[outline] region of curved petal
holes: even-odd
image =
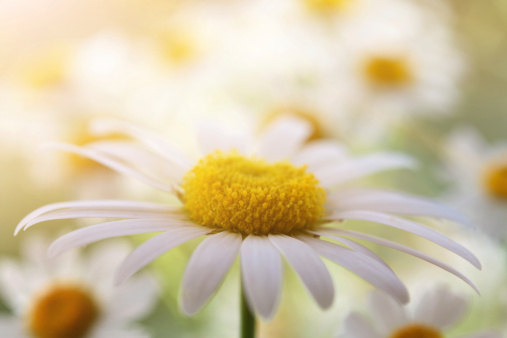
[[[242,241],[241,235],[236,233],[222,232],[210,236],[203,241],[195,251],[188,262],[184,275],[182,284],[181,299],[182,309],[186,314],[191,315],[199,311],[219,286],[233,263],[239,252]]]
[[[199,125],[197,135],[200,149],[203,155],[205,155],[217,150],[229,151],[234,149],[244,154],[247,150],[247,140],[242,134],[232,134],[229,129],[224,128],[220,125],[208,123]]]
[[[310,136],[312,128],[310,124],[303,120],[291,117],[281,117],[271,124],[260,138],[258,152],[259,156],[268,161],[273,162],[290,159],[303,144],[306,139]]]
[[[332,305],[334,298],[334,286],[330,275],[326,267],[315,251],[308,245],[298,239],[283,235],[269,235],[269,238],[278,250],[282,253],[289,263],[299,276],[307,289],[321,308],[326,309]]]
[[[387,240],[366,234],[361,233],[349,230],[344,230],[329,228],[322,228],[320,232],[326,232],[340,235],[341,236],[348,236],[357,238],[365,240],[385,246],[408,254],[426,261],[445,270],[459,278],[469,285],[479,294],[480,293],[476,285],[470,281],[467,277],[452,267],[430,256],[411,248]],[[336,237],[332,235],[326,235],[327,237],[335,239]]]
[[[391,269],[364,254],[357,252],[333,243],[308,236],[300,236],[297,238],[304,242],[314,249],[318,254],[340,265],[354,273],[373,285],[383,290],[403,303],[407,303],[409,299],[408,291],[404,285],[394,273]]]
[[[353,250],[363,254],[375,260],[383,265],[388,268],[391,269],[385,261],[379,256],[374,252],[368,248],[356,242],[343,237],[334,237],[333,239],[347,246]],[[326,237],[327,235],[323,233],[313,231],[310,233],[314,233],[318,236],[324,236]]]
[[[268,238],[264,236],[257,236],[249,235],[243,242],[241,249],[241,261],[242,277],[247,299],[251,307],[262,317],[267,320],[271,319],[274,313],[281,294],[282,276],[282,263],[280,255]]]
[[[15,230],[15,236],[21,229],[25,229],[34,224],[47,220],[68,218],[89,217],[124,218],[138,218],[130,216],[136,216],[138,213],[144,215],[150,213],[157,215],[164,213],[173,213],[179,209],[165,205],[156,203],[136,201],[120,200],[92,200],[90,201],[72,201],[55,203],[43,206],[31,212],[20,221]],[[57,218],[51,218],[56,212]]]
[[[370,323],[365,320],[362,316],[356,313],[350,313],[346,318],[344,322],[346,337],[355,338],[383,338],[380,334],[374,330]]]
[[[191,226],[185,226],[183,227],[176,227],[168,230],[146,241],[129,254],[121,264],[115,274],[115,284],[121,284],[127,279],[139,270],[164,253],[175,247],[193,239],[204,235],[210,232],[210,230],[203,227]]]
[[[479,269],[481,268],[481,264],[475,255],[463,246],[444,235],[430,228],[418,223],[390,215],[377,212],[361,210],[349,210],[351,211],[335,212],[332,213],[331,217],[335,219],[340,219],[359,220],[375,222],[390,226],[413,233],[437,244],[455,253],[463,258]]]
[[[136,126],[125,122],[111,119],[97,119],[92,121],[90,128],[93,133],[100,135],[118,133],[122,133],[140,141],[148,146],[163,156],[168,160],[179,166],[185,171],[189,170],[192,165],[191,161],[180,151],[174,148],[167,142],[159,136]]]
[[[328,197],[328,203],[332,205],[333,210],[341,211],[354,210],[368,210],[386,213],[414,216],[423,216],[447,219],[470,225],[470,222],[458,212],[449,207],[431,200],[396,192],[361,188],[354,188],[331,193]]]
[[[132,142],[109,140],[105,140],[86,143],[87,148],[97,151],[109,157],[117,159],[130,166],[135,167],[140,171],[149,173],[163,181],[180,181],[186,172],[187,170],[159,155],[151,152]]]
[[[326,166],[314,172],[324,188],[329,188],[354,180],[379,172],[389,170],[403,168],[412,168],[415,164],[411,158],[403,154],[391,153],[376,153],[378,154],[367,155],[357,158],[352,159],[339,163]]]
[[[329,164],[338,162],[345,159],[347,155],[347,151],[345,147],[334,141],[319,140],[311,142],[306,145],[292,158],[291,162],[297,165],[308,165],[310,171],[313,171],[321,167]]]
[[[388,334],[394,330],[398,327],[405,325],[408,321],[404,308],[398,302],[384,294],[376,291],[373,291],[370,295],[369,300],[369,304],[372,311],[374,317],[378,319],[385,333]]]
[[[118,323],[119,322],[129,323],[142,318],[150,313],[158,302],[158,286],[155,279],[149,274],[141,274],[132,278],[121,286],[115,289],[107,306],[107,312],[104,313],[104,320]]]
[[[175,227],[183,227],[189,224],[176,220],[160,220],[138,219],[132,220],[124,220],[101,223],[76,230],[62,236],[55,240],[51,245],[48,251],[48,255],[52,257],[70,249],[87,245],[104,239],[122,236],[145,233],[156,232],[161,232],[169,230]]]
[[[51,143],[46,145],[48,148],[55,149],[72,153],[86,157],[95,161],[120,173],[137,179],[144,183],[149,185],[157,189],[168,192],[172,192],[173,190],[170,184],[161,181],[147,174],[137,170],[133,167],[122,162],[104,153],[89,148],[76,146],[71,144],[61,143]]]
[[[469,303],[467,299],[454,293],[445,285],[438,285],[437,287],[428,292],[426,292],[418,303],[414,315],[417,320],[434,326],[441,329],[444,329],[451,326],[462,319],[468,309]]]

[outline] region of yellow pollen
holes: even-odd
[[[75,286],[67,286],[61,285],[50,290],[43,295],[35,304],[28,317],[28,326],[32,334],[38,338],[81,338],[85,336],[95,323],[99,316],[99,309],[94,299],[87,291]]]
[[[389,338],[442,338],[444,337],[441,332],[434,328],[426,325],[425,324],[413,323],[399,329],[392,334],[391,334]]]
[[[395,87],[409,84],[414,79],[408,63],[404,58],[398,57],[372,57],[365,63],[364,68],[365,75],[369,82],[374,85],[388,87]]]
[[[303,0],[308,8],[313,11],[318,13],[325,14],[332,14],[332,12],[336,12],[342,10],[349,5],[350,0]]]
[[[280,108],[273,109],[270,114],[268,114],[264,122],[264,127],[266,127],[272,123],[277,119],[283,116],[291,116],[299,118],[304,120],[309,123],[312,127],[312,133],[306,141],[312,141],[326,138],[328,134],[321,122],[316,114],[310,111],[303,109],[295,107],[278,107]]]
[[[246,235],[290,234],[307,229],[311,229],[324,215],[325,192],[313,174],[307,172],[306,167],[296,167],[287,162],[269,163],[257,158],[247,158],[235,152],[226,154],[217,151],[203,158],[184,178],[182,187],[184,191],[183,200],[190,215],[195,222],[213,229],[237,232]]]
[[[507,199],[507,164],[503,164],[505,165],[497,166],[493,167],[486,172],[485,179],[485,183],[487,191],[495,198],[503,199]]]

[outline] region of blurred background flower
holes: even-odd
[[[80,158],[40,148],[47,141],[62,141],[80,144],[92,142],[110,146],[130,139],[89,134],[84,127],[95,117],[115,117],[156,130],[186,151],[196,152],[197,146],[188,136],[200,119],[260,133],[281,115],[296,115],[314,125],[313,139],[344,141],[358,155],[367,150],[394,150],[408,153],[418,159],[421,167],[413,172],[381,173],[363,183],[425,195],[445,201],[470,219],[477,229],[464,229],[439,222],[430,224],[475,252],[485,267],[481,273],[431,244],[412,235],[378,230],[363,222],[346,222],[349,229],[366,231],[404,243],[446,261],[469,276],[483,292],[481,298],[470,293],[470,315],[451,332],[466,335],[486,328],[501,329],[507,312],[505,231],[507,210],[506,192],[507,86],[507,3],[502,0],[450,0],[446,1],[384,0],[196,0],[186,1],[0,0],[0,211],[0,256],[22,256],[21,239],[12,237],[13,228],[23,216],[40,205],[71,199],[132,198],[169,202],[162,194]],[[187,318],[175,307],[184,268],[197,243],[190,242],[161,257],[151,270],[162,280],[162,300],[142,323],[152,337],[165,337],[168,331],[179,337],[236,337],[238,328],[238,266],[236,262],[215,299],[197,317]],[[287,272],[279,311],[272,321],[260,324],[260,337],[333,337],[340,329],[339,318],[364,301],[372,287],[333,264],[327,265],[338,291],[333,307],[324,313],[307,296],[294,273]],[[431,265],[364,242],[390,264],[413,295],[418,293],[422,279],[440,280],[465,293],[470,292]],[[72,221],[56,221],[33,231],[48,237],[76,223]],[[0,306],[4,316],[13,312],[2,300]],[[148,237],[133,237],[132,241],[139,243]]]

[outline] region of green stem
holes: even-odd
[[[250,310],[246,300],[244,290],[242,286],[241,291],[241,338],[255,338],[255,329],[256,329],[255,325],[256,323],[254,315]]]

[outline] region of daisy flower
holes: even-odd
[[[98,337],[148,337],[147,333],[132,323],[150,312],[157,300],[157,289],[154,279],[148,274],[140,275],[119,288],[114,288],[111,271],[128,253],[128,245],[120,241],[96,247],[85,256],[75,251],[48,260],[45,252],[48,243],[39,236],[25,242],[22,250],[23,260],[19,262],[4,258],[0,264],[0,294],[13,312],[13,316],[1,315],[0,320],[0,332],[10,337],[71,338]]]
[[[377,292],[371,294],[369,303],[372,316],[376,325],[372,326],[364,317],[356,313],[351,313],[345,320],[344,337],[351,338],[379,338],[383,337],[390,338],[443,338],[445,332],[463,319],[467,311],[469,303],[465,297],[455,294],[447,287],[443,285],[439,285],[423,294],[412,313],[395,300],[384,294]],[[499,332],[491,331],[486,331],[459,337],[466,338],[501,338],[502,336]]]
[[[341,76],[335,76],[338,95],[342,96],[359,118],[378,121],[380,126],[390,125],[415,115],[439,116],[450,111],[459,99],[459,84],[464,72],[465,64],[463,56],[456,47],[451,32],[449,18],[441,13],[450,12],[443,3],[433,10],[412,2],[392,0],[363,1],[363,8],[347,21],[340,26],[336,48],[342,51],[336,72]],[[380,129],[377,134],[382,134]]]
[[[202,152],[201,157],[194,161],[159,137],[133,125],[118,121],[98,120],[91,127],[98,133],[124,133],[144,143],[148,148],[145,154],[131,152],[128,147],[113,147],[104,143],[80,147],[67,144],[54,144],[55,148],[89,157],[119,172],[135,177],[156,188],[178,197],[180,204],[171,205],[139,201],[111,200],[62,202],[41,207],[28,215],[17,226],[16,233],[43,221],[84,217],[118,218],[123,219],[82,228],[61,237],[50,246],[49,253],[53,256],[69,249],[112,237],[152,232],[162,232],[138,247],[125,259],[116,272],[116,282],[121,283],[165,252],[183,243],[198,237],[205,238],[192,255],[184,273],[181,292],[182,311],[190,315],[200,310],[216,290],[239,254],[245,295],[251,309],[265,319],[272,318],[280,298],[283,272],[282,255],[296,272],[316,302],[324,309],[331,306],[334,296],[334,287],[329,273],[320,257],[326,258],[348,269],[403,303],[409,300],[407,289],[386,263],[370,250],[347,237],[364,239],[394,248],[428,261],[459,277],[475,288],[470,280],[452,267],[423,253],[390,241],[358,232],[339,229],[333,221],[359,220],[375,222],[419,235],[457,254],[480,269],[480,263],[470,251],[433,229],[396,215],[413,215],[462,220],[458,214],[432,201],[387,191],[353,187],[352,182],[379,171],[413,166],[412,160],[401,154],[381,153],[350,158],[341,145],[324,141],[304,143],[312,131],[310,125],[299,119],[282,118],[265,130],[256,143],[241,133],[231,133],[221,128],[204,126],[199,130],[198,139]],[[323,238],[331,238],[339,243],[329,242]]]
[[[446,167],[448,176],[452,185],[444,198],[449,202],[465,212],[468,217],[477,224],[487,233],[496,239],[505,239],[507,235],[507,228],[505,222],[507,215],[507,142],[499,143],[492,145],[487,144],[478,133],[470,128],[460,128],[451,134],[446,145]]]

